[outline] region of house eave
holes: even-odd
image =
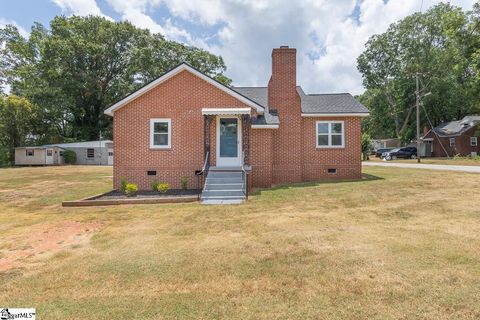
[[[301,116],[304,117],[367,117],[371,114],[369,113],[302,113]]]

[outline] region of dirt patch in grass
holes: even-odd
[[[30,228],[29,233],[25,240],[19,242],[19,237],[5,239],[4,245],[0,252],[0,272],[7,271],[16,268],[26,266],[25,259],[46,257],[54,254],[67,247],[77,247],[88,244],[92,235],[100,229],[101,225],[98,223],[83,223],[75,221],[64,221],[60,223],[43,224]]]

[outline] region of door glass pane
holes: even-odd
[[[220,120],[220,157],[227,157],[236,158],[238,155],[238,146],[237,142],[238,138],[237,134],[238,132],[238,127],[237,120],[239,119],[233,118],[224,118]]]

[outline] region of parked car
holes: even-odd
[[[375,157],[380,158],[382,158],[383,153],[393,150],[393,148],[380,148],[382,149],[377,149],[375,152]]]
[[[406,147],[402,148],[397,148],[387,152],[382,153],[382,158],[386,160],[391,160],[399,158],[408,159],[416,159],[417,157],[417,148],[415,147]]]

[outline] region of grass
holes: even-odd
[[[480,166],[480,157],[476,157],[472,158],[468,157],[453,157],[451,158],[422,158],[420,163],[427,164],[450,165],[473,166]],[[417,159],[398,159],[394,160],[387,161],[389,162],[408,163],[417,163]],[[370,160],[368,161],[375,162],[383,162],[383,160],[374,156],[370,156]]]
[[[107,319],[128,317],[134,319],[480,319],[480,210],[479,175],[463,173],[376,167],[364,168],[365,176],[361,182],[312,183],[264,190],[251,197],[247,204],[234,206],[203,206],[198,204],[140,205],[110,207],[62,208],[59,201],[80,198],[109,190],[111,183],[111,167],[69,167],[0,169],[0,257],[35,246],[34,239],[53,229],[60,230],[59,248],[53,253],[34,254],[20,259],[15,267],[0,273],[2,284],[0,299],[2,306],[19,307],[35,307],[40,319]],[[78,238],[66,237],[63,226],[68,226]]]

